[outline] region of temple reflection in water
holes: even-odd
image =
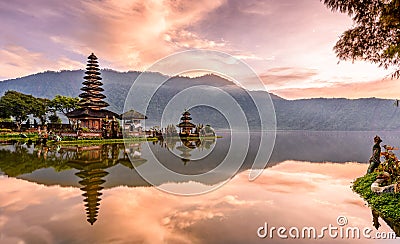
[[[345,211],[349,221],[348,226],[379,228],[379,232],[388,232],[391,228],[399,235],[399,224],[382,219],[364,204],[363,200],[350,189],[350,182],[365,172],[370,151],[370,139],[376,132],[279,132],[277,136],[274,151],[263,175],[254,182],[248,182],[248,170],[253,164],[254,146],[250,145],[248,158],[230,182],[212,193],[186,199],[159,193],[136,172],[155,163],[151,155],[165,159],[165,165],[172,170],[186,174],[200,174],[216,167],[229,149],[230,136],[226,134],[208,147],[212,151],[206,158],[194,159],[203,150],[207,150],[207,141],[199,147],[187,151],[190,155],[186,165],[182,162],[178,148],[188,142],[177,140],[143,143],[134,143],[125,147],[119,144],[94,147],[57,146],[45,147],[30,144],[0,143],[0,178],[5,186],[2,192],[2,216],[6,216],[2,231],[4,238],[18,236],[27,243],[45,243],[49,232],[56,238],[46,241],[51,244],[56,239],[67,243],[103,243],[106,233],[108,240],[119,240],[127,242],[154,242],[154,228],[146,228],[152,224],[165,228],[162,233],[183,233],[178,240],[211,236],[217,238],[215,242],[248,242],[248,238],[257,237],[254,231],[268,216],[275,226],[324,226],[333,222]],[[225,180],[226,176],[217,171],[208,180],[189,182],[179,178],[172,181],[158,174],[155,186],[163,184],[177,186],[194,187],[217,183]],[[230,230],[233,238],[221,240],[221,219],[225,226],[235,226]],[[390,137],[393,132],[381,133],[389,145],[396,145],[400,136]],[[193,223],[188,236],[188,229],[182,229],[182,223]],[[205,220],[202,216],[208,216],[213,209],[214,218]],[[243,215],[247,222],[255,225],[243,225]],[[197,145],[197,141],[190,141],[191,145]],[[96,224],[91,226],[85,219]],[[8,243],[15,243],[19,240],[14,239]],[[197,221],[191,216],[200,216]],[[210,242],[204,238],[200,242]],[[42,232],[44,238],[38,239]],[[342,240],[347,243],[352,240]],[[45,232],[37,228],[44,228]]]
[[[147,182],[138,175],[134,168],[140,166],[146,163],[148,160],[142,157],[142,146],[141,142],[134,142],[125,144],[109,144],[82,146],[62,146],[60,145],[48,146],[29,144],[14,143],[1,144],[0,151],[0,171],[4,172],[7,176],[21,178],[27,180],[49,185],[71,186],[79,187],[82,192],[83,200],[88,222],[92,225],[96,222],[99,214],[102,192],[103,188],[110,188],[121,185],[133,187],[140,186],[150,186]],[[182,150],[182,161],[187,162],[191,160],[190,152],[196,149],[203,150],[210,149],[215,140],[186,140],[182,141],[178,140],[174,140],[154,142],[157,147],[164,147],[169,148],[164,153],[170,150]],[[46,177],[35,175],[43,170],[47,171]],[[118,177],[128,170],[129,172],[128,177],[124,176]],[[113,171],[117,171],[119,175],[111,175]],[[65,173],[64,177],[58,177],[60,173]],[[49,179],[53,176],[55,180]],[[61,178],[66,178],[66,180],[61,180]],[[105,178],[109,178],[109,183]]]
[[[189,161],[194,160],[200,157],[193,157],[192,152],[196,150],[200,152],[203,151],[207,154],[212,150],[212,145],[215,144],[215,137],[206,138],[202,137],[192,138],[184,138],[170,137],[166,137],[165,140],[159,142],[163,145],[170,151],[175,151],[176,149],[180,158],[184,163],[185,166]]]
[[[140,144],[132,144],[127,151],[123,144],[108,144],[93,146],[54,146],[50,147],[38,145],[26,144],[24,145],[17,143],[10,145],[4,145],[0,152],[0,169],[8,176],[16,177],[30,173],[41,169],[52,168],[56,171],[60,172],[74,169],[79,171],[74,174],[78,177],[78,182],[83,193],[87,216],[87,220],[92,226],[97,219],[102,194],[101,190],[105,188],[102,185],[107,181],[103,178],[110,174],[107,170],[117,165],[121,165],[127,168],[131,169],[146,162],[146,159],[141,158],[141,148]],[[133,159],[131,163],[128,157],[129,153]]]
[[[87,220],[92,226],[97,219],[100,202],[102,193],[100,192],[104,187],[100,186],[106,181],[102,178],[109,174],[106,169],[114,166],[119,163],[119,159],[120,145],[116,144],[111,145],[92,146],[84,147],[67,147],[63,149],[67,151],[69,150],[76,152],[75,159],[68,161],[67,165],[80,171],[74,174],[83,180],[78,181],[82,186],[80,189],[85,193],[81,194],[86,198],[84,199],[87,216]]]
[[[64,153],[71,154],[71,152],[75,152],[73,159],[68,160],[66,164],[72,168],[79,170],[75,175],[80,178],[79,184],[83,186],[79,189],[83,190],[83,194],[87,216],[87,221],[92,225],[96,222],[98,214],[101,199],[100,196],[102,195],[101,190],[105,188],[101,185],[106,182],[103,178],[109,174],[106,170],[116,165],[120,164],[133,170],[134,166],[130,161],[127,154],[130,153],[134,154],[137,163],[143,163],[147,160],[140,158],[140,144],[135,147],[131,147],[129,152],[125,152],[125,147],[121,144],[103,144],[105,145],[79,147],[75,146],[65,147],[61,147],[60,154]],[[131,150],[135,148],[137,150]]]

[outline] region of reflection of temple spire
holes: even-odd
[[[84,147],[80,148],[77,148],[77,159],[69,161],[68,165],[76,169],[81,170],[75,175],[82,179],[79,183],[84,187],[79,188],[85,192],[81,195],[84,196],[85,208],[87,215],[87,221],[92,225],[96,222],[98,214],[101,197],[102,193],[100,192],[104,187],[100,186],[106,182],[102,178],[109,174],[105,170],[113,165],[113,160],[108,160],[108,153],[111,148],[111,154],[113,154],[112,149],[114,148],[102,147]]]
[[[84,202],[86,202],[85,206],[87,215],[87,220],[92,226],[97,219],[99,207],[101,199],[100,197],[102,194],[100,191],[104,188],[100,185],[106,181],[101,178],[109,174],[107,172],[101,169],[90,169],[91,168],[85,169],[75,174],[82,179],[79,183],[85,187],[79,188],[86,193],[81,195],[85,197]]]
[[[114,144],[110,145],[103,145],[95,146],[95,145],[84,147],[66,147],[63,149],[67,151],[69,150],[75,152],[75,157],[68,161],[67,165],[80,171],[74,175],[82,179],[78,183],[83,186],[80,189],[85,193],[83,193],[87,216],[87,221],[92,225],[96,222],[98,215],[102,192],[99,192],[105,187],[101,186],[106,182],[103,178],[109,174],[106,170],[118,164],[121,164],[132,169],[137,166],[146,162],[146,159],[141,158],[140,149],[140,144],[137,144],[134,148],[133,156],[130,160],[127,156],[126,152],[124,152],[124,145],[120,144]]]
[[[88,222],[93,225],[96,221],[99,214],[102,191],[103,187],[114,187],[115,183],[105,185],[105,177],[109,174],[106,170],[118,165],[131,169],[146,163],[146,159],[142,158],[141,147],[141,142],[130,143],[126,148],[123,144],[111,144],[80,146],[59,145],[49,146],[37,145],[29,150],[27,146],[18,142],[14,142],[8,146],[0,149],[0,170],[6,175],[10,177],[16,177],[25,174],[29,174],[36,170],[52,167],[58,172],[74,169],[78,170],[73,186],[78,180],[81,189]],[[42,179],[35,176],[27,176],[27,179],[42,183]],[[140,178],[138,183],[133,183],[142,186],[149,186],[149,184]],[[124,184],[123,179],[116,184]],[[69,177],[66,183],[70,186]],[[63,185],[65,181],[61,181],[59,184]],[[47,177],[45,183],[48,184]],[[43,155],[46,154],[46,159]]]

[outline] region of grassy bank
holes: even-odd
[[[104,144],[123,143],[128,143],[132,142],[132,143],[136,142],[151,141],[156,141],[159,139],[157,138],[148,138],[136,137],[138,138],[118,139],[82,139],[65,141],[55,142],[47,142],[48,144],[50,143],[58,145],[95,145]]]
[[[47,143],[49,145],[98,145],[102,144],[123,143],[130,142],[135,143],[133,142],[154,141],[158,141],[159,139],[155,137],[148,138],[140,137],[130,137],[132,138],[118,139],[102,139],[98,138],[94,139],[81,139],[65,138],[61,141],[57,142],[52,140],[48,140]],[[6,133],[2,132],[4,133],[0,133],[0,142],[18,141],[23,143],[32,140],[35,144],[38,139],[38,133],[23,133],[28,137],[22,137],[20,133],[16,132],[12,132]],[[194,138],[169,137],[168,139],[177,139],[175,140],[187,139],[189,140]],[[206,140],[209,139],[222,138],[222,136],[218,136],[214,137],[199,137]]]
[[[129,143],[149,141],[158,141],[158,138],[131,138],[127,139],[85,139],[69,140],[61,141],[57,142],[52,140],[48,140],[46,144],[49,145],[77,145],[75,146],[84,145],[95,145],[121,143]],[[38,138],[32,138],[8,137],[6,138],[0,138],[0,143],[5,143],[13,141],[16,141],[22,143],[27,143],[30,139],[35,144]]]
[[[17,132],[13,133],[0,133],[0,139],[15,139],[24,138],[20,136],[23,134],[28,137],[25,138],[29,138],[34,139],[32,138],[37,138],[38,134],[36,133],[22,133]]]
[[[361,177],[355,180],[352,187],[354,192],[358,193],[360,196],[366,200],[369,206],[379,212],[380,216],[387,220],[391,222],[400,222],[400,193],[394,193],[396,194],[388,193],[384,193],[379,195],[371,191],[370,186],[375,180],[378,173],[372,173]]]

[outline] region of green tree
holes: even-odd
[[[0,104],[0,120],[1,122],[5,121],[10,120],[10,115],[11,117],[10,112],[12,111],[10,111]]]
[[[78,108],[79,108],[78,104],[80,100],[79,98],[76,98],[59,95],[56,95],[53,100],[52,99],[49,105],[49,106],[57,111],[62,113],[65,115],[70,112]]]
[[[31,110],[32,115],[37,118],[41,121],[41,125],[43,125],[46,123],[47,119],[47,113],[49,112],[49,108],[50,100],[45,98],[35,98],[35,99],[32,105]]]
[[[36,102],[36,98],[30,95],[28,95],[14,91],[7,91],[4,96],[0,97],[0,113],[3,118],[6,118],[11,116],[15,118],[14,119],[19,130],[21,127],[21,123],[27,119],[29,114],[32,114],[34,106]]]
[[[392,75],[393,78],[400,78],[400,72],[400,0],[343,0],[321,0],[330,10],[346,13],[352,18],[354,25],[342,34],[334,47],[334,49],[339,59],[344,60],[365,60],[377,64],[381,67],[388,68],[393,66],[397,69]]]
[[[54,110],[54,113],[51,115],[49,117],[50,122],[54,124],[61,124],[62,121],[61,120],[57,115]]]

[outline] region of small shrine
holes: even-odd
[[[185,112],[182,114],[181,121],[177,126],[179,129],[179,136],[184,137],[198,137],[199,135],[195,125],[191,122],[192,118],[189,116],[191,115],[186,109]]]
[[[148,117],[134,110],[129,110],[121,115],[121,117],[123,125],[124,133],[127,135],[137,137],[137,136],[141,136],[145,134],[143,128],[142,124],[142,120],[148,119],[146,118]]]

